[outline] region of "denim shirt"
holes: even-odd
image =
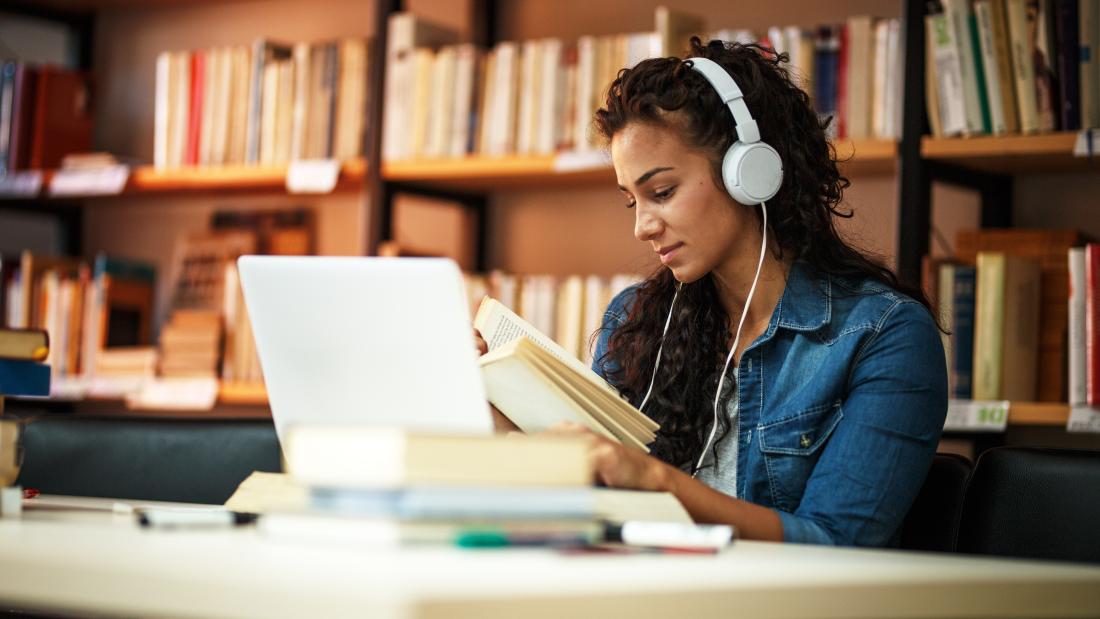
[[[897,546],[901,523],[926,477],[942,431],[947,409],[947,375],[941,338],[932,316],[921,304],[880,283],[817,275],[798,261],[791,267],[783,294],[772,315],[767,330],[745,350],[736,370],[735,432],[731,429],[725,439],[739,444],[717,451],[737,461],[716,464],[736,471],[737,488],[714,486],[719,491],[778,511],[786,542],[871,546]],[[632,287],[617,295],[608,306],[597,342],[593,369],[604,378],[617,361],[604,358],[612,332],[625,321],[636,290]],[[723,481],[721,475],[704,480],[712,484]]]

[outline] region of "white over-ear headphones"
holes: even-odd
[[[738,139],[729,148],[724,157],[722,168],[723,182],[728,193],[739,203],[754,206],[773,198],[781,186],[783,174],[782,161],[774,148],[760,140],[759,129],[744,101],[742,91],[727,71],[714,61],[699,57],[686,59],[692,68],[703,76],[714,88],[733,115]]]
[[[761,247],[753,281],[747,296],[731,347],[721,371],[713,403],[713,419],[711,430],[692,473],[693,478],[701,468],[718,429],[718,408],[727,370],[739,346],[741,334],[761,273],[767,246],[767,212],[766,201],[775,196],[781,185],[783,173],[782,161],[773,147],[761,141],[757,124],[745,104],[741,90],[726,70],[716,63],[706,58],[688,58],[693,69],[701,73],[714,88],[733,115],[738,139],[728,149],[723,161],[723,181],[728,194],[741,204],[761,207],[762,219],[762,234]],[[666,320],[649,385],[638,410],[644,410],[652,394],[663,351],[663,345],[668,332],[678,296],[682,288],[680,282],[674,294]],[[733,476],[736,481],[737,460],[735,455]],[[738,443],[736,439],[733,443],[735,450]]]

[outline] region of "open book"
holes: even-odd
[[[539,432],[563,420],[578,423],[611,440],[645,451],[654,438],[659,426],[622,398],[608,383],[553,341],[499,302],[487,297],[480,305],[474,324],[488,344],[489,353],[480,358],[488,400],[524,432]]]

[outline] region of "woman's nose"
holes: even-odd
[[[639,203],[635,208],[636,213],[635,234],[636,239],[643,242],[648,241],[656,237],[660,232],[663,225],[659,217],[654,214],[651,209],[645,208]]]

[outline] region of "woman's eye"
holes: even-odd
[[[655,199],[660,200],[665,200],[671,197],[675,190],[674,186],[669,188],[658,191],[654,193]]]
[[[627,209],[631,209],[635,207],[637,202],[633,200],[629,200],[625,205]]]

